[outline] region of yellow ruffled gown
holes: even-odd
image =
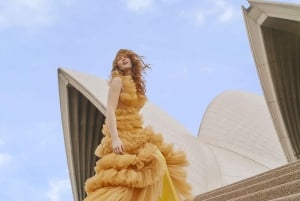
[[[96,150],[95,154],[102,159],[97,161],[95,168],[95,175],[87,180],[85,184],[85,189],[87,196],[83,201],[170,201],[193,200],[192,196],[190,192],[191,187],[186,181],[186,175],[184,167],[188,165],[184,152],[180,151],[175,152],[172,145],[164,143],[161,135],[155,134],[150,127],[143,128],[143,121],[139,112],[146,100],[145,96],[137,94],[135,84],[130,75],[123,76],[116,73],[112,76],[120,76],[123,82],[123,86],[116,111],[117,128],[119,136],[125,148],[126,153],[122,155],[114,154],[112,150],[112,143],[109,130],[106,122],[104,123],[102,131],[105,136]]]

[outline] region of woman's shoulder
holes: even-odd
[[[122,81],[121,77],[113,77],[110,82],[110,86],[116,86],[114,87],[122,86]]]
[[[122,84],[122,80],[121,75],[117,72],[119,71],[116,71],[112,72],[110,81],[109,82],[110,85],[115,84],[119,85]]]

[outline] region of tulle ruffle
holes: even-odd
[[[86,184],[87,188],[87,193],[92,192],[99,188],[107,186],[125,186],[129,188],[143,188],[154,184],[159,181],[163,174],[164,161],[159,158],[156,153],[158,149],[155,145],[148,143],[144,147],[140,149],[136,155],[128,154],[119,155],[112,153],[107,155],[97,162],[95,169],[96,175],[93,177],[87,180]]]

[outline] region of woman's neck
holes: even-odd
[[[132,75],[132,73],[131,68],[126,68],[128,69],[125,69],[121,71],[122,75],[125,75],[123,76],[128,75]]]

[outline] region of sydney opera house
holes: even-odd
[[[249,8],[242,8],[249,40],[258,73],[265,96],[261,96],[241,91],[226,91],[218,95],[209,105],[203,117],[197,138],[191,135],[182,125],[149,101],[142,110],[145,123],[152,125],[155,130],[164,134],[165,140],[173,143],[179,148],[184,150],[187,154],[190,165],[188,169],[188,179],[192,185],[195,200],[216,201],[231,200],[255,201],[268,200],[277,201],[300,200],[300,52],[300,5],[256,0],[249,0]],[[64,138],[74,201],[81,201],[85,197],[84,188],[84,181],[94,174],[94,167],[96,160],[94,152],[102,137],[101,130],[105,117],[106,103],[108,90],[107,81],[98,77],[61,68],[58,70],[59,90]]]

